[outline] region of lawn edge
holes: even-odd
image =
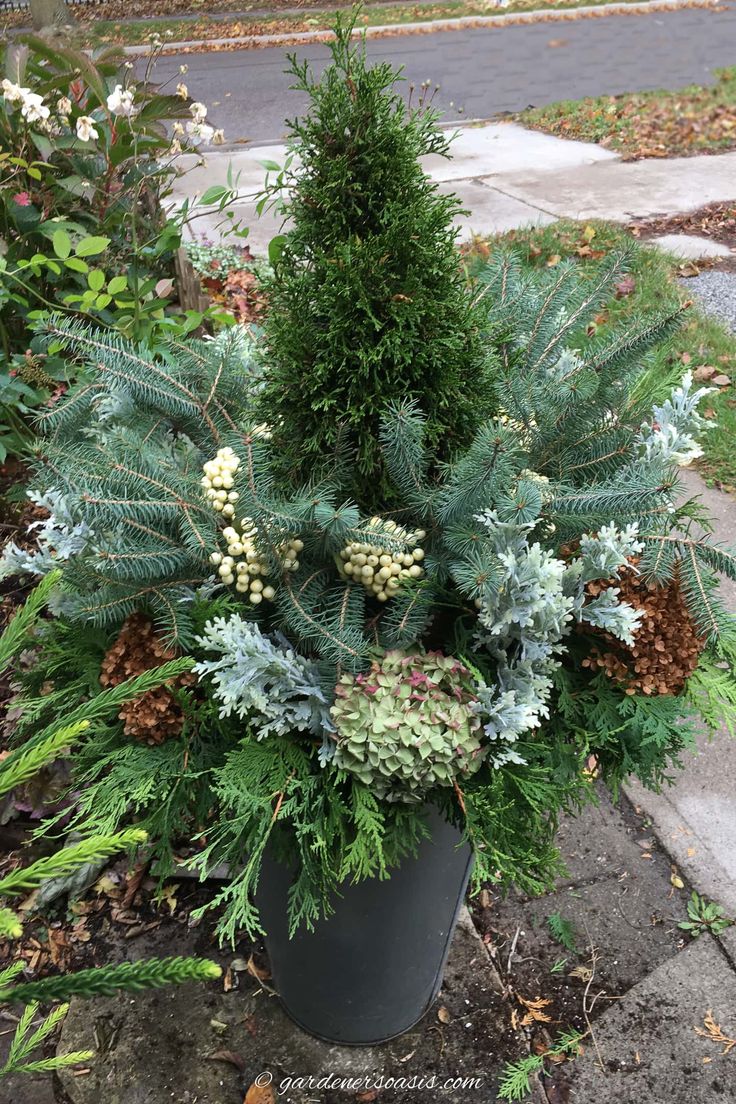
[[[408,23],[387,24],[357,29],[353,32],[354,38],[364,34],[369,37],[404,34],[421,34],[477,28],[503,27],[528,23],[573,21],[579,18],[597,18],[619,15],[635,15],[692,8],[702,8],[716,11],[723,7],[719,0],[635,0],[631,2],[610,3],[566,8],[541,8],[528,12],[502,13],[484,16],[468,16]],[[307,31],[257,34],[207,39],[195,39],[166,43],[163,53],[170,54],[189,50],[215,51],[236,46],[244,48],[252,47],[328,41],[334,36],[328,29]],[[135,56],[149,52],[150,44],[124,46],[125,54]]]

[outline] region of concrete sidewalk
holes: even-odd
[[[470,213],[458,220],[462,235],[499,233],[527,225],[547,224],[560,218],[583,219],[603,218],[622,222],[655,215],[685,212],[711,202],[732,200],[736,192],[736,151],[712,156],[623,162],[618,155],[593,144],[566,140],[526,129],[512,122],[464,127],[457,131],[450,160],[432,156],[426,160],[426,170],[444,192],[457,194]],[[198,168],[195,156],[181,157],[182,168],[190,170],[178,181],[173,194],[174,203],[202,194],[211,184],[226,184],[231,167],[241,196],[233,211],[251,229],[248,240],[255,253],[265,253],[270,239],[282,229],[279,220],[269,213],[257,218],[254,199],[265,179],[264,161],[282,163],[286,152],[284,145],[269,145],[236,152],[205,151],[205,164]],[[196,232],[218,237],[217,218],[206,215],[195,222]]]

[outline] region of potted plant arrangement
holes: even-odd
[[[678,315],[645,318],[590,336],[587,326],[627,267],[625,256],[607,260],[590,281],[569,264],[529,277],[512,254],[495,254],[470,286],[453,245],[457,200],[439,194],[418,160],[449,149],[428,105],[404,106],[390,65],[369,66],[348,25],[338,24],[332,62],[318,83],[294,60],[293,74],[312,102],[308,117],[293,125],[288,229],[274,247],[263,338],[232,331],[170,351],[165,362],[119,338],[58,317],[44,323],[45,341],[96,369],[46,415],[36,496],[50,512],[38,531],[39,551],[6,550],[3,569],[42,575],[53,564],[63,572],[33,682],[52,677],[63,701],[60,655],[99,651],[103,683],[113,685],[180,652],[195,657],[194,675],[169,684],[105,732],[83,741],[73,764],[79,800],[74,826],[106,832],[131,819],[146,830],[164,868],[181,838],[199,838],[193,861],[203,877],[224,861],[231,875],[212,901],[224,939],[265,930],[276,984],[287,1009],[307,1031],[338,1042],[371,1044],[406,1029],[424,1013],[436,992],[466,882],[544,890],[561,868],[553,842],[559,815],[594,799],[594,773],[615,785],[630,772],[658,787],[691,742],[699,714],[715,728],[735,653],[732,626],[715,593],[719,572],[736,578],[736,559],[701,536],[702,510],[680,496],[677,467],[698,455],[697,434],[706,424],[689,375],[662,396],[647,372],[646,352],[677,328]]]

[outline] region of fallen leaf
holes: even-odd
[[[696,367],[693,372],[693,377],[695,380],[700,382],[711,379],[716,373],[717,369],[711,365],[704,364]]]
[[[235,983],[233,978],[233,974],[231,968],[227,968],[224,975],[223,982],[223,988],[224,992],[229,992],[235,987]]]
[[[730,385],[731,381],[730,376],[723,374],[719,374],[712,379],[712,383],[716,386],[721,387],[725,387]]]
[[[437,1014],[437,1018],[441,1023],[445,1024],[449,1024],[451,1020],[450,1014],[448,1010],[445,1006],[441,1006],[438,1010]]]
[[[547,259],[546,264],[547,267],[554,267],[559,264],[562,258],[560,254],[553,254]]]
[[[248,1089],[244,1099],[244,1104],[275,1104],[276,1098],[274,1091],[271,1085],[257,1085],[254,1083]]]
[[[159,904],[165,903],[168,907],[170,916],[173,916],[177,907],[177,886],[172,883],[162,887],[157,899]]]
[[[696,276],[700,274],[700,269],[693,261],[688,261],[678,267],[677,274],[681,277],[687,278]],[[685,354],[683,354],[683,361]]]
[[[672,886],[678,889],[684,889],[684,882],[676,872],[672,872],[670,879]]]
[[[258,965],[255,960],[253,954],[251,954],[246,965],[247,972],[251,974],[255,978],[260,981],[270,980],[271,976],[270,972],[267,967]]]
[[[615,291],[615,297],[618,299],[626,298],[634,292],[636,288],[636,281],[632,274],[628,274],[614,285]]]
[[[128,877],[126,889],[123,897],[120,903],[121,909],[126,909],[130,908],[142,882],[149,864],[150,860],[147,859],[136,864]]]
[[[212,1053],[209,1057],[210,1060],[228,1063],[234,1066],[242,1073],[245,1071],[245,1062],[241,1055],[232,1051],[223,1049]]]
[[[255,1037],[257,1033],[257,1025],[255,1017],[249,1014],[243,1018],[243,1023],[246,1029],[252,1037]]]

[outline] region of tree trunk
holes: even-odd
[[[33,26],[34,30],[44,30],[50,28],[58,28],[72,22],[72,17],[65,0],[29,0]]]

